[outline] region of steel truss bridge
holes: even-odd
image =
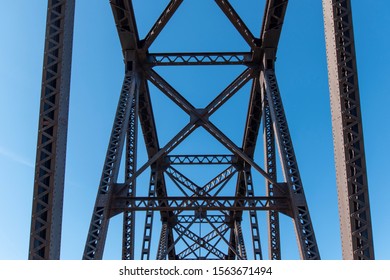
[[[282,259],[280,240],[280,215],[286,215],[293,221],[301,259],[320,259],[320,251],[318,247],[278,85],[275,64],[278,45],[289,0],[267,0],[259,37],[252,33],[228,0],[214,0],[248,45],[247,52],[228,52],[152,53],[150,48],[173,15],[180,12],[180,6],[185,0],[171,0],[144,39],[139,37],[132,0],[109,0],[112,10],[122,50],[125,67],[123,84],[114,121],[84,250],[83,259],[102,259],[110,219],[119,214],[123,215],[122,259],[131,260],[141,255],[141,259],[247,259],[249,255],[256,259],[263,259],[258,212],[266,210],[268,227],[268,259]],[[350,0],[323,0],[331,104],[343,253],[343,259],[373,259],[374,257],[357,74]],[[75,0],[49,0],[48,5],[42,89],[29,254],[29,259],[60,259],[60,249],[70,82]],[[242,65],[245,69],[205,107],[197,108],[161,76],[155,69],[166,66],[179,68],[188,65],[197,66],[224,65]],[[251,84],[250,99],[242,144],[238,146],[215,125],[209,118],[247,84]],[[160,146],[149,89],[150,83],[188,115],[189,122],[165,145]],[[174,154],[175,150],[198,128],[202,128],[226,148],[227,154]],[[220,170],[207,184],[200,184],[180,170],[183,165],[187,168],[219,166]],[[143,165],[137,167],[138,136],[142,134],[148,158]],[[254,152],[261,134],[263,137],[265,163],[261,166]],[[258,196],[260,182],[253,182],[254,172],[264,177],[266,196]],[[119,183],[120,160],[125,159],[125,181]],[[140,186],[138,177],[146,172],[150,178],[148,186]],[[136,234],[142,234],[141,252],[135,253]],[[137,224],[135,218],[138,212],[143,212],[144,221]],[[244,220],[249,224],[248,234],[242,234]],[[154,231],[160,231],[158,240],[151,240]],[[155,219],[160,218],[160,225],[156,230]],[[204,232],[197,231],[199,225],[203,226]],[[277,176],[277,170],[282,170],[282,176]]]

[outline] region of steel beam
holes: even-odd
[[[200,256],[196,253],[197,250],[201,248],[208,248],[208,253],[204,257],[210,259],[207,257],[211,254],[213,254],[220,258],[217,259],[224,259],[226,258],[225,254],[221,253],[220,251],[216,251],[216,249],[215,249],[218,244],[222,239],[221,239],[220,235],[224,235],[229,231],[229,227],[225,224],[221,224],[221,225],[217,227],[217,230],[213,230],[207,234],[200,238],[193,240],[194,242],[190,245],[189,243],[187,247],[187,248],[178,254],[178,258],[181,259],[190,259],[187,257],[194,253],[198,260]],[[204,245],[209,243],[213,240],[217,238],[218,238],[218,240],[213,242],[215,243],[214,244],[208,247]]]
[[[273,123],[269,106],[264,87],[262,87],[263,104],[263,108],[264,138],[264,147],[265,167],[270,177],[277,181],[276,151],[275,148],[275,134],[273,128]],[[269,258],[273,260],[281,260],[280,232],[279,215],[277,211],[272,210],[267,212],[268,228]],[[270,197],[277,196],[278,191],[270,181],[266,180],[266,195]],[[271,203],[275,203],[275,202],[271,200]]]
[[[204,115],[205,115],[209,118],[212,114],[222,106],[233,96],[247,83],[253,78],[254,72],[252,68],[247,68],[231,83],[211,102],[206,106]]]
[[[150,206],[152,206],[152,202],[148,202],[148,208],[145,214],[145,221],[143,231],[143,236],[141,256],[141,260],[149,260],[150,256],[150,249],[152,241],[151,242],[152,235],[154,212]],[[156,168],[152,168],[150,179],[148,195],[149,200],[150,199],[156,199],[156,188],[158,180],[158,174],[155,169]],[[132,212],[136,210],[134,208],[135,204],[134,202],[130,204],[133,208]]]
[[[182,224],[189,223],[203,223],[194,215],[178,215],[177,218],[177,222]],[[211,222],[215,224],[218,223],[225,223],[226,221],[227,216],[225,215],[218,215],[212,214],[214,215],[210,215],[208,218]]]
[[[274,49],[276,54],[276,50],[278,46],[283,24],[286,11],[288,3],[288,0],[267,0],[265,11],[263,19],[263,23],[261,33],[261,41],[263,49]]]
[[[221,172],[215,177],[207,183],[202,187],[201,187],[193,182],[179,171],[172,167],[168,167],[165,172],[174,182],[179,184],[183,186],[192,192],[191,197],[198,196],[212,196],[210,193],[220,185],[223,186],[216,192],[219,193],[225,185],[232,177],[236,172],[235,166],[230,166]],[[182,189],[181,189],[184,195],[188,196],[188,194]],[[217,194],[212,194],[215,195]]]
[[[146,59],[146,63],[152,66],[195,66],[218,65],[251,65],[253,62],[253,57],[252,53],[248,52],[233,52],[229,53],[225,52],[219,53],[151,53],[147,55]]]
[[[262,260],[263,258],[261,243],[260,232],[258,220],[257,211],[253,209],[249,211],[249,217],[251,233],[254,257],[255,260]],[[255,197],[255,192],[252,177],[251,172],[247,171],[245,173],[245,183],[247,195],[250,198]],[[271,210],[267,212],[274,211],[275,210]]]
[[[336,169],[342,246],[343,259],[374,259],[374,251],[367,176],[363,136],[363,131],[359,91],[353,28],[351,2],[350,0],[323,0],[323,5],[326,41],[332,119],[334,150]]]
[[[117,182],[121,157],[123,150],[126,133],[128,127],[133,100],[138,90],[139,79],[135,71],[127,71],[125,77],[116,113],[106,156],[103,168],[102,175],[94,208],[91,221],[84,252],[83,259],[102,259],[104,247],[109,221],[111,208],[110,204],[113,192],[113,188]]]
[[[156,260],[165,260],[166,258],[168,247],[168,226],[167,222],[163,222],[161,230],[160,239],[157,253]]]
[[[243,140],[242,146],[245,153],[252,158],[253,158],[256,146],[261,123],[262,113],[262,100],[260,87],[259,82],[259,78],[255,77],[253,80],[251,92],[250,99],[248,107],[248,111]]]
[[[144,78],[141,83],[140,93],[139,100],[139,118],[145,145],[148,157],[149,159],[159,151],[159,144],[156,127],[154,116],[154,113],[151,102],[150,93],[147,82]]]
[[[235,234],[237,241],[236,239],[237,248],[237,252],[241,258],[241,259],[246,260],[247,258],[246,250],[243,233],[242,231],[241,222],[236,220],[234,223],[234,230]]]
[[[195,221],[194,219],[191,223],[189,223],[185,226],[179,223],[177,223],[173,226],[173,230],[177,233],[177,236],[175,240],[174,238],[174,242],[168,249],[168,253],[171,249],[171,248],[181,241],[187,245],[187,249],[193,253],[196,258],[199,258],[200,253],[199,251],[199,255],[191,248],[195,247],[190,245],[189,244],[185,237],[186,237],[199,244],[199,242],[201,239],[201,237],[197,235],[189,229],[194,225]],[[182,259],[180,255],[182,254],[180,253],[174,257],[176,258],[174,259]],[[198,241],[194,241],[194,239],[196,240]]]
[[[253,51],[253,62],[260,66],[263,64],[262,57],[265,50],[268,54],[271,51],[275,57],[287,6],[287,1],[273,1],[267,0],[266,7],[263,19],[263,25],[260,36],[260,40],[249,40],[247,39],[254,35],[246,36],[247,40],[251,46]],[[262,115],[262,100],[260,87],[258,77],[254,77],[253,81],[249,105],[242,146],[244,154],[250,159],[252,159],[255,151]],[[240,172],[237,181],[237,186],[236,195],[239,196],[246,192],[248,187],[245,183],[246,172]],[[255,258],[262,258],[262,254],[260,244],[260,236],[253,236],[253,245]],[[256,233],[256,221],[255,214],[252,210],[251,215],[252,226]],[[270,175],[271,180],[266,179],[267,184],[272,185],[275,183]],[[235,25],[238,30],[241,20],[238,18]],[[235,236],[232,234],[230,238],[230,242],[235,243]],[[234,22],[234,13],[231,13],[230,20]],[[268,64],[273,65],[275,58],[274,56]],[[235,212],[235,216],[239,217],[243,214]],[[244,27],[240,33],[245,37]],[[226,2],[225,7],[233,8]],[[261,170],[257,169],[264,175],[267,174]],[[261,51],[255,48],[261,46]],[[229,10],[225,10],[225,14]],[[276,211],[268,211],[271,213]],[[230,253],[228,257],[232,257]],[[252,45],[250,41],[254,42]]]
[[[248,108],[243,140],[242,147],[243,152],[251,158],[253,159],[262,116],[261,112],[262,108],[260,88],[257,76],[256,75],[253,79]],[[250,170],[245,170],[247,165],[243,163],[242,160],[238,160],[238,164],[242,166],[243,171],[238,173],[236,188],[236,196],[245,196],[248,190],[247,179]],[[255,259],[261,259],[262,257],[260,242],[260,234],[256,235],[259,232],[257,227],[257,231],[255,228],[255,237],[252,231],[252,240]],[[234,232],[231,232],[230,240],[231,244],[236,242],[236,237],[234,236]],[[242,217],[242,213],[241,212],[230,213],[239,219]],[[250,219],[255,218],[256,223],[257,214],[253,211],[250,212]],[[230,259],[234,258],[230,251],[228,257]],[[251,223],[252,226],[256,227],[255,223]],[[254,196],[254,188],[253,191]]]
[[[150,99],[150,94],[147,83],[144,77],[141,86],[139,106],[139,115],[140,123],[143,133],[146,149],[148,155],[149,161],[154,163],[153,158],[158,159],[162,156],[156,156],[157,154],[165,151],[165,149],[160,149],[158,140],[153,111]],[[157,186],[156,193],[163,196],[167,193],[166,187],[166,183],[163,175],[159,179],[159,183]],[[168,226],[167,233],[168,244],[172,244],[173,240],[173,233],[172,228]],[[174,259],[176,255],[175,250],[174,248],[168,252],[168,259]],[[160,212],[162,219],[168,219],[173,213]],[[141,173],[135,173],[135,178]],[[132,178],[128,180],[134,180]]]
[[[211,191],[218,187],[220,185],[225,186],[225,183],[227,183],[237,171],[235,167],[234,166],[230,166],[221,172],[214,178],[211,180],[200,189],[199,194],[200,196],[205,195],[210,195],[211,197]],[[221,191],[221,187],[217,193],[217,194],[213,194],[214,196],[216,195]]]
[[[273,69],[266,69],[261,74],[260,82],[265,89],[272,119],[275,135],[279,148],[281,162],[284,177],[288,186],[289,195],[297,237],[300,253],[302,259],[320,259],[318,247],[306,200],[297,162],[283,106],[275,74]]]
[[[278,184],[269,177],[267,173],[248,156],[216,127],[207,119],[224,104],[243,86],[253,77],[254,73],[252,69],[248,68],[241,74],[223,91],[203,110],[198,110],[189,102],[167,82],[153,70],[147,70],[148,79],[153,83],[169,98],[191,117],[190,123],[185,127],[162,149],[139,170],[137,172],[138,175],[164,154],[166,154],[178,145],[200,125],[201,125],[213,136],[235,154],[250,165],[276,186],[278,187]]]
[[[181,1],[172,1],[165,10],[160,18],[149,33],[147,40],[140,40],[133,7],[131,0],[111,0],[110,2],[122,49],[125,65],[127,69],[134,69],[131,67],[138,67],[144,61],[147,50],[141,50],[146,44],[151,44],[157,35],[162,29],[176,8],[170,9],[174,6],[178,6]],[[155,161],[161,157],[157,135],[153,112],[150,99],[150,92],[144,74],[140,70],[139,95],[139,106],[138,113],[149,159],[148,164],[141,167],[142,171],[151,166]],[[141,172],[139,172],[130,177],[126,177],[125,184],[117,184],[116,193],[125,191],[126,187],[135,184],[135,180]],[[162,197],[166,196],[166,188],[164,176],[158,176],[158,180],[155,191],[157,196]],[[168,244],[173,240],[172,229],[168,227]],[[168,219],[172,213],[164,212],[160,212],[162,219]],[[125,217],[124,230],[129,235],[134,235],[134,232],[129,232]],[[174,249],[169,252],[169,258],[172,259],[175,255]],[[110,208],[111,215],[118,214]],[[124,216],[129,215],[125,211]]]
[[[120,209],[130,211],[143,211],[147,210],[170,211],[184,211],[188,210],[197,211],[201,209],[206,210],[224,210],[228,211],[251,210],[264,210],[289,211],[290,209],[287,197],[275,197],[271,198],[262,196],[238,198],[234,196],[222,196],[212,197],[214,196],[183,197],[171,196],[163,198],[153,197],[142,197],[138,196],[133,198],[123,197],[115,197],[113,204],[112,202],[111,210]],[[277,203],[271,206],[271,200]],[[167,203],[161,204],[162,199]],[[127,201],[131,203],[126,203]]]
[[[171,0],[170,2],[154,25],[144,39],[142,48],[147,51],[162,30],[179,7],[182,4],[183,0]]]
[[[220,107],[225,103],[247,82],[253,74],[253,70],[249,69],[246,70],[234,81],[203,110],[198,110],[189,102],[167,82],[153,70],[150,69],[145,71],[145,74],[149,80],[184,111],[191,116],[190,121],[179,133],[154,155],[136,172],[135,178],[163,156],[167,154],[171,151],[189,136],[199,125],[198,123],[202,124],[206,129],[206,127],[213,136],[215,134],[210,130],[220,131],[209,122],[203,118],[208,118]],[[241,150],[230,141],[226,140],[230,143],[229,147],[233,147],[234,151],[242,157],[247,158],[244,154],[238,150]],[[262,174],[267,177],[266,173],[257,165],[253,161],[249,160],[250,164],[254,166]],[[218,138],[227,139],[224,135]]]
[[[265,170],[259,166],[255,161],[242,151],[243,150],[239,147],[221,131],[209,121],[202,123],[203,127],[222,144],[228,149],[232,152],[243,161],[244,161],[258,172],[269,181],[275,185],[277,187],[283,192],[284,190],[276,181],[269,176],[267,172],[263,171]]]
[[[243,152],[251,158],[253,159],[261,121],[262,113],[262,105],[260,88],[258,80],[258,77],[254,77],[253,79],[248,109],[247,118],[245,126],[242,148]],[[236,196],[243,196],[247,195],[254,196],[254,188],[252,182],[251,170],[245,170],[248,169],[247,165],[243,163],[241,158],[241,162],[238,161],[242,166],[243,171],[238,173],[236,188]],[[252,240],[254,256],[254,259],[262,259],[260,236],[257,220],[257,215],[255,211],[251,210],[249,215],[252,229]],[[243,213],[241,212],[230,213],[238,219],[241,219]],[[232,243],[236,243],[236,238],[231,231],[230,242]],[[229,252],[228,258],[231,260],[234,256]]]
[[[110,3],[112,10],[119,38],[121,44],[124,57],[126,56],[125,53],[129,50],[135,50],[140,47],[140,43],[137,25],[135,19],[134,11],[132,1],[128,0],[110,0]]]
[[[68,120],[72,51],[75,0],[48,0],[44,56],[39,121],[33,197],[29,252],[29,259],[60,259],[62,218],[66,151]]]
[[[162,92],[176,104],[185,112],[189,115],[194,109],[195,111],[195,107],[189,102],[177,91],[164,79],[155,71],[151,69],[150,68],[147,72],[146,70],[146,75],[147,79],[151,82]]]
[[[125,177],[125,181],[129,180],[131,182],[126,186],[127,196],[130,197],[134,197],[136,193],[136,180],[130,180],[135,174],[137,166],[137,149],[138,127],[138,106],[139,94],[135,94],[131,103],[131,107],[129,123],[126,135],[126,154]],[[125,211],[123,217],[123,232],[122,255],[122,260],[130,260],[134,259],[134,251],[135,229],[135,211]]]
[[[170,156],[166,156],[165,161],[171,165],[209,165],[213,164],[217,165],[226,164],[231,164],[236,163],[236,159],[235,156],[231,155],[168,155]]]
[[[199,186],[188,178],[186,176],[176,169],[172,167],[168,167],[165,172],[174,183],[179,184],[178,186],[182,191],[184,195],[188,196],[187,192],[180,187],[180,185],[184,186],[187,189],[191,191],[194,195],[198,194],[201,188],[200,186]]]

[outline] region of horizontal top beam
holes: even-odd
[[[209,196],[197,197],[178,197],[174,196],[170,197],[138,197],[116,196],[113,201],[111,208],[113,210],[113,214],[118,214],[123,211],[143,211],[147,210],[156,211],[180,211],[180,212],[188,210],[199,211],[200,209],[207,210],[214,210],[218,211],[225,210],[229,211],[248,210],[274,210],[283,212],[289,210],[290,205],[286,197],[266,197],[262,196],[250,197],[222,196],[214,197]]]
[[[199,164],[232,164],[236,162],[237,162],[237,158],[233,155],[171,155],[166,157],[165,161],[172,165],[183,164]]]

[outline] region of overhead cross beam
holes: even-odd
[[[256,39],[240,17],[236,12],[235,10],[227,0],[215,0],[215,1],[231,22],[240,34],[242,37],[248,44],[251,48],[251,49],[255,49],[258,45],[258,39]]]
[[[262,46],[265,49],[274,49],[276,54],[276,50],[278,46],[284,20],[288,3],[288,0],[267,0],[266,5],[260,37]]]
[[[278,204],[274,205],[271,205],[271,198],[265,197],[252,197],[238,198],[235,196],[219,196],[215,197],[211,196],[204,196],[200,197],[192,196],[193,197],[171,196],[164,198],[166,204],[162,205],[161,202],[162,198],[156,197],[141,197],[115,197],[115,201],[111,206],[112,211],[120,210],[137,211],[153,210],[166,211],[175,211],[180,212],[190,210],[192,211],[201,209],[208,210],[224,210],[228,211],[249,210],[267,210],[271,209],[281,211],[290,211],[287,197],[273,197],[272,200]]]
[[[166,162],[167,162],[171,165],[194,165],[199,164],[197,165],[208,164],[206,165],[213,164],[231,164],[236,163],[236,159],[234,155],[171,155],[166,157]]]

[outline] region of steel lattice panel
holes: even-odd
[[[114,139],[109,142],[119,144],[127,133],[127,160],[128,171],[125,183],[118,183],[116,179],[118,167],[110,158],[117,158],[122,151],[122,147],[114,149],[114,157],[109,146],[106,162],[111,163],[103,173],[103,180],[107,175],[115,176],[104,184],[104,191],[99,191],[84,255],[85,259],[101,258],[109,218],[125,211],[124,230],[124,259],[134,259],[134,226],[133,217],[142,210],[145,214],[141,259],[151,259],[152,233],[155,229],[154,213],[159,211],[162,224],[156,259],[201,259],[205,258],[220,259],[247,259],[247,249],[252,248],[254,258],[263,259],[257,211],[270,211],[271,258],[280,259],[278,212],[290,216],[295,221],[302,259],[318,259],[319,255],[290,138],[281,104],[279,93],[273,89],[274,80],[270,80],[284,17],[288,1],[267,1],[261,34],[258,38],[254,36],[228,1],[220,0],[215,2],[249,46],[250,52],[232,52],[152,53],[148,50],[173,15],[178,12],[183,1],[171,1],[144,39],[140,39],[135,18],[135,12],[131,1],[112,0],[111,4],[125,61],[127,72],[140,75],[132,96],[136,101],[131,106],[133,113],[129,120],[115,121],[112,137],[121,135],[121,141]],[[158,73],[158,67],[207,66],[212,65],[226,66],[239,65],[245,69],[205,107],[198,109]],[[237,145],[211,122],[211,116],[250,82],[252,88],[242,146]],[[150,83],[189,116],[189,122],[169,141],[160,148],[149,90]],[[198,128],[202,128],[232,154],[171,154]],[[261,167],[253,158],[263,118],[268,118],[268,123],[277,125],[268,125],[267,151],[267,168]],[[221,166],[215,177],[205,184],[201,184],[181,171],[182,166],[209,166]],[[274,134],[279,137],[279,142],[286,143],[281,157],[285,159],[284,173],[291,181],[278,183],[272,158],[276,153],[271,142],[275,142]],[[137,129],[137,116],[140,122],[149,160],[138,168],[134,165],[137,142],[133,135]],[[148,171],[151,172],[147,197],[137,193],[137,177]],[[252,172],[258,172],[264,177],[268,189],[266,197],[257,196],[259,183],[253,182]],[[249,215],[252,242],[246,243],[241,224],[246,211]],[[202,233],[194,231],[194,224],[203,224],[206,231]],[[127,131],[123,127],[116,129],[117,124],[123,125],[131,123]],[[220,195],[227,190],[234,189],[229,195]],[[121,109],[116,113],[130,109],[129,101],[126,108]],[[174,195],[174,189],[185,196]]]
[[[75,4],[74,0],[49,0],[48,4],[44,60],[40,109],[36,163],[34,186],[32,217],[30,240],[29,259],[60,259],[60,252],[64,183],[67,133],[71,66],[73,27]]]
[[[360,101],[354,41],[351,4],[349,0],[323,0],[326,39],[330,93],[331,99],[333,134],[338,192],[343,254],[343,259],[374,259],[374,254],[368,186],[366,169]]]
[[[214,0],[216,5],[246,43],[247,51],[209,52],[150,52],[151,47],[175,13],[179,13],[184,0],[171,0],[147,34],[140,39],[132,0],[110,0],[124,59],[125,68],[124,79],[103,168],[84,252],[83,259],[102,259],[110,218],[123,213],[122,259],[135,259],[139,255],[135,250],[136,235],[142,234],[140,259],[161,259],[246,259],[251,256],[255,259],[264,259],[259,211],[267,211],[269,259],[282,259],[279,216],[284,215],[291,218],[295,228],[301,259],[320,259],[319,252],[278,84],[274,65],[287,7],[288,0],[267,0],[259,36],[254,35],[228,0]],[[30,252],[30,258],[59,258],[63,184],[69,87],[74,1],[51,0],[49,4],[40,119]],[[346,205],[340,203],[341,212],[348,210],[351,218],[342,221],[344,256],[352,251],[356,259],[373,258],[372,240],[359,100],[350,5],[349,1],[323,0],[327,40],[331,99],[337,115],[333,120],[336,155],[345,155],[337,159],[339,194],[351,198]],[[200,108],[194,105],[160,74],[161,67],[217,67],[242,67],[243,71],[205,106]],[[213,123],[213,115],[250,83],[249,101],[241,145],[238,145]],[[151,85],[187,115],[188,123],[164,144],[160,145],[150,88]],[[197,129],[202,129],[225,149],[227,153],[180,154],[174,153]],[[182,170],[200,170],[204,165],[215,173],[206,183],[200,183],[196,172],[186,172]],[[141,166],[137,165],[140,144],[145,144],[147,159]],[[118,182],[121,157],[125,158],[124,182]],[[254,155],[262,141],[264,164]],[[139,186],[142,174],[150,175],[146,186]],[[135,217],[143,212],[143,228],[139,227]],[[153,241],[153,232],[159,232],[159,241]],[[243,229],[245,222],[251,229],[247,235]],[[262,183],[257,180],[258,175],[265,179]],[[284,179],[276,171],[279,167]],[[347,180],[350,185],[341,187]],[[142,137],[145,143],[138,143]]]

